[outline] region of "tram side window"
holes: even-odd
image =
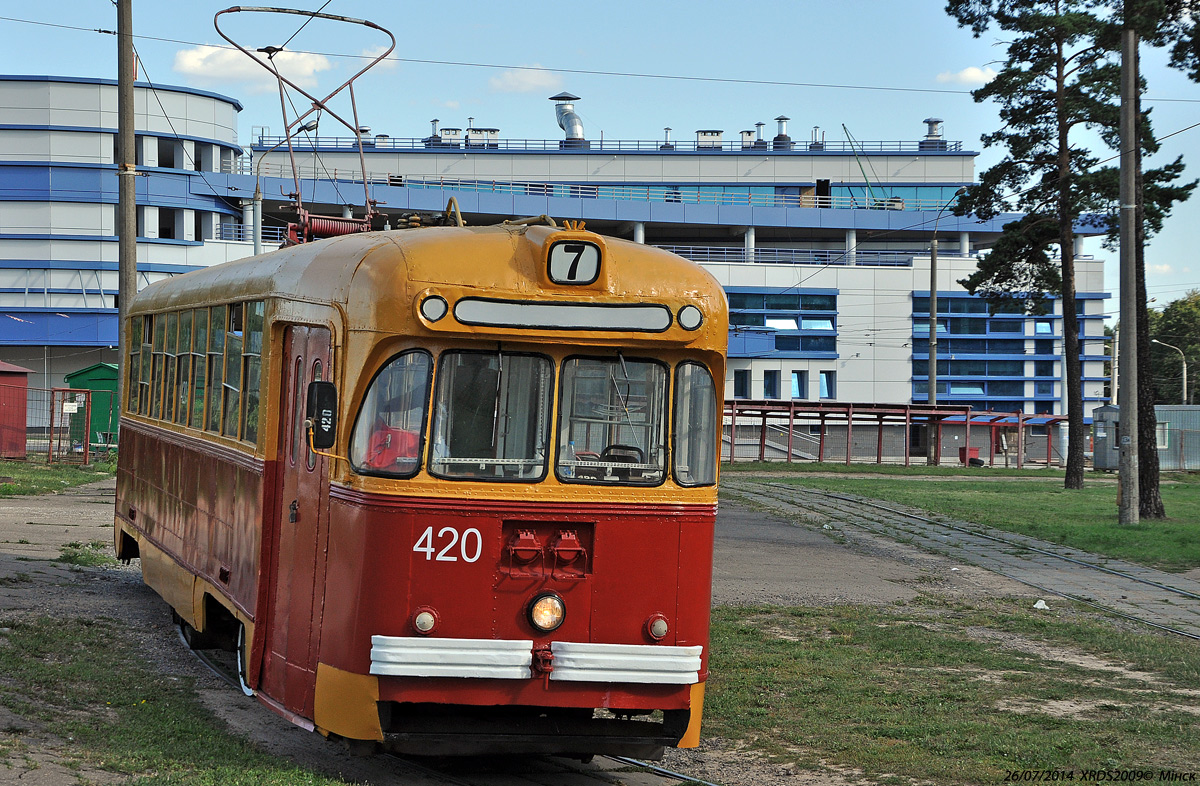
[[[178,313],[173,312],[166,315],[166,341],[164,350],[165,364],[165,386],[162,401],[164,420],[173,420],[174,412],[177,367],[176,362],[176,353],[178,334]]]
[[[148,414],[151,395],[151,380],[153,321],[153,316],[146,316],[141,319],[143,323],[142,340],[140,353],[141,359],[141,369],[139,373],[139,384],[137,413],[144,415]]]
[[[224,410],[222,420],[222,435],[238,438],[244,340],[244,316],[243,303],[234,303],[227,308],[228,323],[225,341],[225,366],[223,384],[223,392]]]
[[[241,433],[244,441],[257,442],[259,419],[259,402],[261,382],[261,357],[263,345],[264,317],[264,303],[260,301],[245,303],[245,344],[242,356],[242,382],[243,398]]]
[[[140,389],[141,355],[141,347],[143,331],[143,317],[134,317],[130,322],[130,330],[128,368],[127,396],[126,409],[131,412],[136,412]]]
[[[188,421],[188,409],[191,398],[190,392],[191,385],[192,319],[194,313],[190,310],[185,310],[179,313],[178,324],[178,341],[176,359],[176,369],[177,390],[175,400],[175,412],[174,422],[185,425]]]
[[[205,363],[208,340],[208,309],[202,308],[194,310],[194,338],[192,346],[191,363],[192,385],[192,399],[190,424],[193,428],[202,429],[205,421],[206,372]]]
[[[219,432],[223,408],[222,395],[223,389],[224,355],[227,319],[227,310],[225,306],[216,306],[210,309],[210,325],[207,362],[208,379],[207,388],[207,414],[205,427],[206,431]]]
[[[716,446],[718,421],[716,389],[712,378],[706,367],[696,363],[683,363],[677,368],[675,388],[673,470],[676,481],[683,486],[698,486],[711,485],[716,482]]]
[[[659,485],[665,477],[665,457],[667,370],[659,363],[626,359],[620,355],[607,359],[575,358],[563,363],[556,475],[562,481],[625,485]]]
[[[436,387],[430,472],[440,477],[535,482],[545,477],[552,381],[552,365],[546,357],[505,353],[447,352],[441,356]]]
[[[165,315],[154,315],[153,321],[152,368],[151,372],[150,409],[150,416],[154,418],[160,418],[162,406],[162,392],[165,357],[164,353],[166,320]]]
[[[350,445],[350,462],[355,471],[366,474],[378,474],[399,477],[411,477],[417,472],[426,424],[432,361],[428,353],[421,351],[409,351],[391,359],[371,382],[355,422]]]

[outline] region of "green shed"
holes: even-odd
[[[119,369],[115,363],[99,363],[64,376],[69,388],[92,390],[91,421],[88,436],[92,442],[107,444],[115,441],[117,435],[118,413],[116,402]]]

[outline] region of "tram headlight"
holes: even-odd
[[[565,605],[561,597],[554,593],[544,593],[535,597],[529,606],[528,615],[530,623],[537,629],[546,632],[554,631],[565,621]]]
[[[703,322],[703,315],[699,308],[693,305],[685,305],[679,311],[677,315],[678,324],[686,330],[693,331],[699,328]]]

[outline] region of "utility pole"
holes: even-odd
[[[126,361],[128,354],[126,331],[129,306],[137,292],[136,195],[136,147],[134,97],[135,68],[132,26],[132,0],[117,0],[118,26],[118,136],[119,227],[118,352],[118,413],[124,411],[129,377]]]
[[[1123,525],[1137,524],[1140,516],[1139,504],[1140,498],[1138,460],[1138,360],[1136,345],[1137,308],[1145,306],[1137,302],[1136,275],[1136,239],[1137,201],[1135,152],[1140,142],[1136,137],[1136,98],[1138,87],[1138,38],[1129,16],[1132,3],[1125,0],[1125,25],[1122,34],[1120,128],[1120,287],[1122,336],[1119,395],[1119,421],[1120,447],[1119,474],[1120,483],[1119,522]]]

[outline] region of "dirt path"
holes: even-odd
[[[421,784],[447,781],[410,770],[403,763],[381,757],[352,758],[338,746],[295,727],[213,677],[178,642],[166,605],[142,584],[138,566],[78,570],[52,561],[68,543],[112,542],[112,480],[49,496],[0,500],[0,620],[24,615],[105,617],[122,621],[152,664],[167,673],[191,678],[205,706],[263,749],[314,770],[364,784]],[[864,537],[842,543],[821,531],[794,526],[776,517],[722,501],[715,555],[714,604],[726,605],[769,603],[789,605],[888,604],[930,593],[967,597],[1028,594],[1025,588],[984,571],[881,538]],[[864,783],[849,772],[812,773],[769,764],[754,754],[734,750],[723,740],[707,740],[699,750],[670,752],[662,765],[728,786],[847,786]],[[0,709],[0,737],[17,734],[30,752],[28,758],[0,761],[0,786],[74,786],[84,779],[98,783],[121,783],[126,779],[103,771],[76,771],[65,765],[69,742],[48,737]],[[559,782],[541,764],[537,772],[453,772],[454,781],[499,786]],[[665,784],[671,781],[621,774],[621,781],[631,784]],[[583,768],[597,778],[601,760]]]

